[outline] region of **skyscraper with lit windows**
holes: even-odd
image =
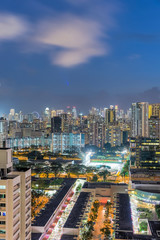
[[[131,133],[132,137],[140,136],[143,137],[148,137],[148,102],[139,102],[135,103],[132,103],[132,111],[131,128]]]

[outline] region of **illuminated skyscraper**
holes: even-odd
[[[149,119],[151,116],[155,116],[160,118],[160,103],[156,104],[150,104],[149,107],[149,117],[148,115]]]
[[[0,147],[3,147],[3,141],[7,138],[8,132],[8,127],[7,120],[3,118],[0,118]]]
[[[61,133],[62,129],[62,121],[61,117],[57,116],[52,118],[51,119],[51,132],[54,133]]]
[[[72,110],[72,115],[73,119],[76,119],[77,117],[77,112],[76,107],[73,107]]]
[[[116,121],[116,113],[115,109],[111,108],[109,109],[105,109],[105,122],[107,127],[110,123],[112,123]]]
[[[148,103],[146,102],[139,102],[135,103],[132,103],[132,120],[131,133],[132,137],[140,136],[144,137],[148,137]]]
[[[148,119],[149,125],[149,137],[152,138],[160,138],[160,120],[158,116],[151,116],[149,120]]]

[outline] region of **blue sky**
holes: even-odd
[[[99,107],[107,107],[111,104],[117,104],[122,108],[128,108],[135,101],[139,101],[160,102],[160,67],[160,1],[156,0],[77,0],[29,0],[25,1],[15,0],[1,0],[0,5],[0,113],[7,112],[10,108],[14,108],[18,111],[30,112],[36,110],[41,111],[47,106],[54,108],[64,108],[69,105],[74,106],[85,112],[92,106]]]

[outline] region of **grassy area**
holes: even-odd
[[[144,222],[144,221],[140,223],[139,226],[139,231],[142,232],[142,233],[147,231],[148,227],[148,226],[147,222]]]

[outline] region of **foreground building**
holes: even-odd
[[[114,196],[118,193],[124,193],[128,192],[128,188],[126,184],[104,183],[93,183],[87,182],[83,179],[63,179],[64,181],[62,185],[55,195],[52,196],[50,200],[37,216],[35,218],[32,223],[32,240],[54,239],[61,240],[79,240],[82,233],[83,224],[87,221],[92,205],[95,200],[99,200],[103,205],[109,201],[113,202]],[[77,186],[79,189],[79,185],[81,185],[81,189],[77,192]]]
[[[0,239],[7,240],[31,240],[31,171],[26,169],[24,172],[13,171],[12,160],[12,153],[11,149],[1,148],[0,151]]]

